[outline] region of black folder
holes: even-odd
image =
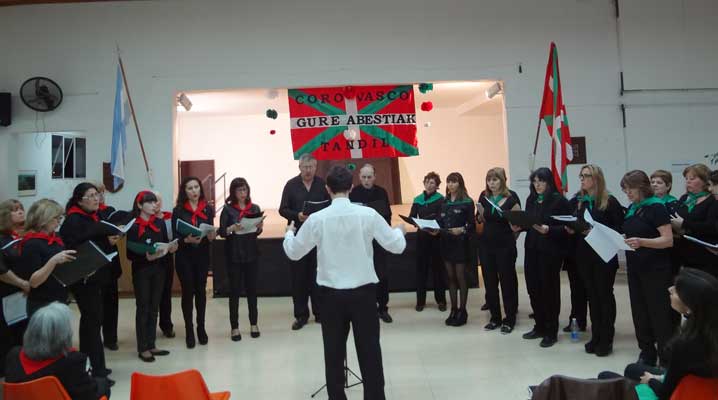
[[[76,248],[75,260],[65,263],[57,265],[52,274],[55,279],[65,287],[73,284],[93,274],[100,268],[110,263],[117,253],[105,254],[93,241],[87,241]]]
[[[419,227],[418,226],[415,221],[411,218],[406,216],[400,215],[399,216],[400,218],[407,223],[415,227]]]
[[[117,235],[122,236],[126,234],[129,229],[129,224],[134,223],[134,219],[130,219],[129,221],[125,221],[119,226],[111,222],[103,220],[99,221],[90,228],[92,233],[91,237],[111,236],[115,236]]]
[[[579,218],[575,221],[568,221],[556,220],[560,223],[567,226],[577,233],[581,233],[587,230],[591,229],[591,225],[581,218]]]
[[[302,213],[307,216],[313,213],[321,210],[329,206],[331,202],[329,199],[328,200],[316,202],[312,201],[305,201],[303,206]]]
[[[121,210],[114,210],[106,219],[113,224],[118,225],[124,225],[129,222],[132,218],[130,212]]]
[[[543,223],[539,217],[528,214],[526,211],[514,210],[503,211],[503,215],[513,226],[518,226],[524,229],[530,229],[534,225],[542,225]]]

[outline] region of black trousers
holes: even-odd
[[[438,236],[434,237],[420,232],[417,235],[416,262],[416,275],[417,305],[425,306],[426,300],[426,285],[430,270],[431,271],[434,290],[434,298],[437,304],[446,304],[446,290],[447,282],[446,271],[440,256],[440,244]],[[430,237],[423,237],[425,235]]]
[[[518,280],[515,265],[517,254],[516,247],[500,248],[491,248],[487,246],[483,246],[480,252],[482,269],[486,291],[486,299],[491,315],[491,321],[498,323],[505,323],[512,326],[515,324],[518,305]],[[499,298],[499,284],[501,288],[501,296],[504,306],[505,320],[502,319],[501,306]]]
[[[229,299],[229,309],[231,329],[239,329],[238,312],[239,301],[242,285],[244,287],[247,300],[249,321],[251,325],[256,325],[258,319],[257,296],[257,282],[258,264],[256,260],[245,263],[233,263],[231,262],[227,264],[227,274],[230,288]]]
[[[325,373],[329,400],[346,400],[344,389],[344,361],[346,357],[346,344],[350,327],[353,332],[357,355],[364,388],[364,400],[384,400],[384,378],[380,342],[380,330],[378,317],[376,311],[376,285],[371,284],[352,289],[338,290],[325,287],[321,287],[321,296],[324,301],[321,321],[325,363]]]
[[[606,263],[594,256],[582,257],[578,270],[587,294],[590,310],[592,342],[596,348],[605,349],[613,344],[615,332],[616,308],[616,302],[614,292],[614,285],[616,273],[618,267],[617,263]]]
[[[388,311],[389,293],[388,275],[387,266],[387,251],[383,248],[375,241],[373,241],[373,260],[375,271],[379,280],[376,293],[377,311],[381,313]]]
[[[159,326],[162,331],[169,331],[173,330],[173,325],[171,317],[172,307],[172,289],[174,278],[174,257],[172,254],[168,254],[162,259],[164,264],[163,267],[165,271],[165,277],[159,309]]]
[[[291,261],[292,293],[295,319],[302,320],[308,320],[310,315],[309,306],[310,297],[311,299],[311,305],[313,314],[317,317],[321,315],[320,308],[320,296],[316,282],[317,266],[317,256],[316,249],[314,249],[298,261]]]
[[[104,350],[101,333],[101,329],[103,320],[103,302],[102,285],[97,282],[90,282],[86,283],[80,282],[71,286],[71,291],[77,303],[80,313],[79,337],[80,351],[88,356],[93,372],[93,376],[103,377],[107,375]]]
[[[575,318],[579,327],[583,328],[587,327],[588,296],[584,282],[579,272],[575,256],[571,255],[563,260],[563,268],[567,273],[569,280],[570,289],[571,309],[569,317],[569,324],[572,318]]]
[[[164,265],[159,264],[149,266],[133,271],[132,277],[136,302],[136,312],[135,321],[137,348],[138,353],[155,349],[156,331],[159,308],[165,277]]]
[[[208,274],[208,259],[201,249],[189,249],[178,251],[175,255],[175,263],[177,274],[181,284],[182,295],[181,304],[186,330],[191,330],[193,327],[193,310],[196,309],[196,323],[198,327],[204,327],[206,310],[206,289]]]
[[[668,262],[661,266],[631,265],[629,260],[627,274],[631,309],[636,336],[641,353],[640,357],[648,361],[654,361],[660,355],[673,332],[672,318],[670,300],[667,289],[672,285],[671,280],[672,271]]]
[[[118,284],[117,279],[111,278],[109,282],[102,287],[103,316],[102,325],[102,333],[103,343],[108,344],[116,344],[118,341],[118,329],[119,307]]]
[[[540,252],[535,249],[527,248],[525,254],[525,278],[531,305],[534,312],[535,325],[534,330],[545,337],[556,338],[558,334],[558,321],[560,310],[560,271],[563,258],[564,257]]]

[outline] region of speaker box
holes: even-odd
[[[6,92],[0,94],[0,126],[9,126],[11,123],[11,94]]]

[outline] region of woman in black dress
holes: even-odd
[[[261,212],[260,206],[252,202],[248,182],[243,178],[236,178],[231,181],[228,197],[220,217],[219,235],[226,239],[225,248],[227,264],[227,272],[230,285],[229,308],[231,331],[231,340],[236,341],[241,340],[238,318],[238,306],[241,288],[243,282],[247,299],[248,311],[251,328],[250,334],[254,338],[260,337],[260,333],[257,324],[258,317],[256,289],[257,285],[258,255],[257,237],[261,234],[263,223],[258,224],[255,232],[244,233],[240,224],[242,218],[257,218]]]
[[[175,208],[174,207],[172,222],[175,233],[174,237],[179,239],[179,248],[175,257],[176,270],[182,287],[182,310],[185,323],[186,339],[187,348],[195,348],[195,336],[193,326],[193,311],[196,307],[197,339],[201,345],[207,345],[208,337],[205,327],[206,297],[206,288],[209,264],[210,241],[214,240],[216,231],[209,232],[206,237],[180,234],[177,227],[178,219],[198,228],[202,223],[212,225],[215,216],[213,207],[207,203],[200,180],[195,177],[186,177],[181,182]]]
[[[522,336],[525,340],[543,338],[539,345],[545,348],[553,346],[557,341],[559,325],[558,321],[560,310],[560,273],[562,262],[566,254],[567,232],[559,222],[550,217],[554,215],[567,215],[570,211],[568,201],[557,191],[551,170],[544,167],[533,172],[529,178],[531,182],[530,193],[526,201],[526,212],[541,222],[526,230],[524,268],[524,273],[529,296],[534,315],[535,324],[533,329]],[[519,227],[511,227],[515,231],[521,231]]]
[[[469,259],[470,234],[475,231],[475,209],[474,202],[468,195],[462,175],[456,171],[447,176],[447,183],[446,200],[442,205],[438,223],[442,229],[440,234],[441,252],[447,272],[449,292],[452,308],[451,314],[445,321],[448,326],[461,326],[466,324],[468,317],[466,307],[468,295],[467,266]]]

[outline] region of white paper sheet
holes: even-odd
[[[2,304],[5,320],[8,326],[9,326],[27,319],[27,298],[23,292],[17,292],[2,298]]]
[[[242,235],[257,232],[257,227],[267,216],[263,216],[261,217],[253,218],[249,218],[245,217],[241,219],[239,223],[240,225],[240,230],[234,232],[235,234]]]
[[[587,209],[584,214],[584,220],[593,226],[589,233],[584,239],[605,262],[609,262],[620,250],[631,251],[635,251],[625,243],[624,236],[612,229],[600,223],[593,220]]]
[[[432,219],[433,220],[414,218],[411,219],[418,225],[419,229],[428,229],[439,230],[440,228],[437,221]]]

